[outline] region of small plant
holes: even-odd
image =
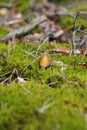
[[[75,54],[76,46],[83,46],[83,45],[87,39],[85,36],[84,39],[80,40],[82,39],[80,37],[76,37],[77,32],[78,33],[81,33],[85,35],[87,34],[87,32],[83,29],[85,29],[83,25],[82,25],[78,27],[77,26],[77,19],[80,14],[80,11],[76,12],[73,16],[74,20],[73,25],[73,37],[72,41],[73,39],[72,44],[72,54]]]

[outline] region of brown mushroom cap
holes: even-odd
[[[39,62],[40,66],[45,67],[51,66],[50,65],[50,59],[48,55],[46,54],[45,54],[41,56]]]

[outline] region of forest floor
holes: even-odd
[[[66,37],[58,38],[59,42],[46,41],[41,47],[35,34],[37,33],[39,37],[45,35],[40,32],[42,32],[42,28],[38,28],[32,31],[32,37],[30,36],[28,37],[30,41],[29,40],[26,44],[25,39],[18,39],[14,44],[14,41],[9,41],[9,44],[1,42],[0,45],[0,129],[3,130],[61,130],[87,130],[87,48],[85,53],[81,49],[81,53],[79,54],[72,55],[69,53],[71,48],[71,44],[67,43],[73,39],[66,40]],[[71,29],[73,26],[73,18],[68,16],[60,18],[59,22],[60,23],[56,26],[64,30],[64,36],[67,32],[72,35]],[[4,26],[0,24],[0,36],[6,36],[9,32],[14,30],[15,26],[8,26],[4,25]],[[81,10],[87,12],[87,8],[84,4],[83,6],[78,5],[77,7],[71,7],[67,10],[74,12],[81,8]],[[23,18],[28,16],[28,14],[23,12],[27,7],[27,2],[23,2],[19,8],[19,12],[24,13]],[[82,22],[78,22],[78,27],[83,21],[83,24],[87,30],[87,24],[86,20],[80,18]],[[45,68],[44,61],[40,59],[44,57],[45,56],[48,65]],[[33,18],[34,16],[31,12],[29,17]],[[31,40],[33,38],[35,37],[35,41]],[[78,36],[82,35],[77,33],[77,37]],[[16,26],[16,28],[20,26],[22,24]],[[55,30],[55,26],[51,24],[54,28]],[[23,26],[26,23],[22,23]],[[21,3],[21,1],[18,2]],[[62,39],[65,38],[65,40]],[[7,16],[2,16],[5,17]]]

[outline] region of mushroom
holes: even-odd
[[[51,62],[49,56],[46,54],[44,54],[40,57],[39,62],[40,66],[45,67],[43,68],[49,67]]]

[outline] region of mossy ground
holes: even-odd
[[[87,128],[87,70],[85,69],[81,66],[77,66],[80,62],[83,56],[82,54],[75,56],[70,56],[55,54],[49,54],[51,60],[62,61],[63,61],[63,63],[67,65],[67,69],[62,71],[61,72],[61,67],[60,65],[54,66],[50,68],[50,67],[46,69],[41,68],[38,64],[38,60],[34,60],[37,58],[29,55],[22,51],[25,50],[28,52],[36,52],[38,44],[39,43],[29,43],[25,45],[18,44],[6,45],[2,43],[0,43],[0,55],[3,51],[4,52],[8,53],[6,58],[1,55],[0,56],[0,75],[1,81],[5,81],[4,82],[0,84],[0,129],[3,130],[86,130]],[[71,47],[67,44],[58,44],[50,46],[47,42],[39,51],[37,57],[43,54],[44,52],[49,50],[53,48],[53,47],[56,48],[60,46],[66,46]],[[63,19],[59,21],[61,22],[62,26],[67,27],[68,24],[70,29],[71,26],[72,28],[73,19],[69,17],[70,18],[61,18]],[[16,78],[19,76],[25,79],[26,83],[22,84],[17,82]],[[23,2],[24,4],[21,4],[20,10],[23,11],[28,4],[26,4],[28,2]],[[0,36],[4,36],[7,32],[1,30]],[[83,58],[82,63],[86,63],[87,65],[87,57]],[[85,27],[87,25],[86,21],[85,23]],[[19,1],[20,4],[22,1]],[[15,70],[14,72],[12,71]],[[42,106],[44,105],[45,107]]]
[[[36,59],[22,51],[21,49],[28,51],[26,52],[32,51],[36,51],[38,47],[34,44],[21,45],[19,44],[14,45],[14,44],[10,45],[0,44],[0,52],[4,51],[8,54],[7,58],[0,56],[0,75],[2,75],[6,73],[9,73],[4,77],[3,81],[4,80],[10,76],[14,69],[15,68],[16,68],[16,72],[14,72],[11,78],[6,81],[7,83],[11,83],[6,85],[2,84],[0,86],[0,128],[3,130],[12,130],[10,129],[17,130],[19,129],[24,130],[49,130],[47,129],[54,130],[59,130],[57,129],[64,130],[86,130],[87,126],[86,112],[87,106],[87,91],[86,87],[87,77],[87,71],[81,67],[77,66],[75,66],[75,63],[79,63],[82,57],[82,55],[78,55],[74,57],[67,56],[63,55],[57,55],[59,54],[54,55],[50,54],[51,61],[52,60],[62,61],[69,66],[68,67],[65,71],[61,71],[61,66],[55,66],[51,68],[43,69],[38,66],[38,61],[32,62]],[[39,56],[43,53],[46,48],[48,50],[52,48],[47,42],[39,51],[38,57]],[[20,76],[26,79],[28,81],[24,84],[18,83],[14,79],[18,76]],[[47,102],[45,106],[46,110],[41,111],[42,106]],[[87,61],[86,56],[82,62],[87,64]],[[56,47],[61,46],[59,45],[53,46]],[[65,80],[63,77],[64,75],[66,78]],[[49,86],[50,83],[54,83],[53,84]],[[66,81],[67,77],[69,82]],[[49,106],[46,108],[47,104]],[[8,53],[9,49],[10,53]],[[26,68],[25,70],[23,69]]]

